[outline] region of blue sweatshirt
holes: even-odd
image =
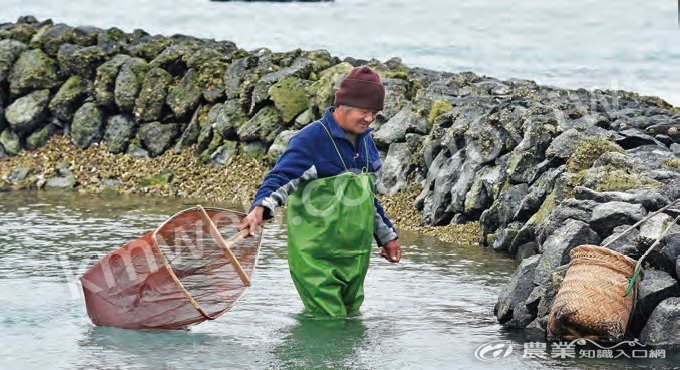
[[[350,172],[360,173],[367,163],[369,172],[377,172],[382,165],[375,143],[369,134],[373,128],[368,128],[365,133],[359,135],[355,147],[342,129],[334,119],[331,112],[336,107],[329,107],[321,120],[311,123],[291,138],[286,149],[277,162],[273,169],[268,173],[256,194],[251,210],[256,206],[265,206],[264,219],[269,219],[273,217],[275,207],[281,206],[286,203],[289,195],[295,192],[301,180],[309,180],[334,176],[343,173],[345,169],[329,136],[326,129],[331,133],[344,162]],[[386,216],[383,208],[376,197],[374,204],[374,237],[380,247],[398,237],[392,223]]]

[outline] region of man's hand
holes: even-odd
[[[258,232],[263,221],[263,217],[264,207],[260,206],[256,206],[241,222],[239,225],[238,230],[249,229],[249,233],[251,236]]]
[[[382,248],[381,252],[381,256],[391,263],[396,263],[400,261],[402,251],[397,239],[394,239],[385,244]]]

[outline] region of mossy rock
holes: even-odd
[[[96,71],[96,75],[94,83],[95,97],[97,103],[102,106],[113,107],[115,103],[114,94],[116,79],[123,64],[130,58],[128,55],[118,54],[115,57],[99,66]]]
[[[72,125],[71,138],[72,143],[79,148],[88,148],[92,143],[97,142],[103,137],[103,133],[102,129],[104,122],[104,113],[102,109],[93,102],[84,103],[75,113]]]
[[[103,44],[111,42],[120,42],[124,43],[128,41],[128,37],[126,33],[120,29],[116,27],[111,27],[111,28],[103,30],[98,33],[97,43]]]
[[[269,90],[269,94],[276,107],[282,112],[282,118],[285,123],[289,123],[301,113],[307,109],[308,105],[308,96],[306,90],[309,85],[309,82],[294,77],[290,77],[282,80],[273,85]]]
[[[134,110],[135,102],[138,96],[146,74],[149,69],[148,64],[143,58],[130,58],[124,62],[120,69],[115,81],[114,94],[115,103],[122,112],[130,113]]]
[[[596,138],[589,138],[580,141],[575,147],[575,151],[567,161],[566,171],[574,173],[590,168],[597,159],[604,153],[611,152],[625,153],[624,149],[618,145],[607,140]]]
[[[74,189],[78,183],[77,178],[73,175],[69,175],[71,176],[49,178],[44,185],[45,189],[49,189],[56,190],[60,189],[65,190]]]
[[[153,157],[157,156],[161,154],[170,147],[178,135],[179,128],[179,124],[175,123],[162,123],[156,121],[140,125],[137,135],[141,140],[145,148],[149,150],[150,155]]]
[[[229,139],[236,139],[238,129],[249,119],[236,100],[229,100],[222,104],[216,104],[210,111],[208,115],[208,123],[223,137]]]
[[[94,46],[84,47],[70,44],[66,44],[60,47],[57,58],[62,75],[70,76],[71,75],[79,75],[89,80],[94,78],[97,67],[103,63],[107,57],[105,52],[99,46]]]
[[[127,48],[128,51],[131,56],[143,58],[148,61],[151,61],[161,54],[166,48],[173,44],[172,40],[163,36],[151,36],[145,35],[140,38],[138,42],[130,44]]]
[[[193,53],[197,50],[198,46],[196,43],[186,43],[182,44],[172,45],[163,50],[159,55],[149,62],[149,66],[152,68],[160,68],[165,70],[175,76],[182,76],[187,69],[186,62]]]
[[[6,78],[7,78],[14,63],[22,53],[28,49],[27,45],[21,42],[14,40],[6,40],[0,40],[0,82],[4,82]]]
[[[627,191],[627,190],[662,186],[663,184],[646,176],[637,174],[629,173],[623,170],[609,168],[599,180],[599,182],[595,190],[600,192],[607,191]]]
[[[334,103],[334,94],[341,81],[351,70],[353,66],[347,62],[343,62],[327,69],[318,74],[319,80],[310,85],[306,92],[311,96],[309,107],[315,115],[321,113],[323,109]]]
[[[202,69],[204,65],[211,64],[217,62],[228,65],[230,61],[225,55],[225,50],[219,50],[212,48],[199,48],[188,58],[187,63],[187,68],[194,68],[200,70]]]
[[[198,155],[197,162],[200,164],[204,164],[208,162],[212,155],[217,149],[223,145],[224,139],[219,133],[213,133],[209,125],[205,126],[209,127],[211,132],[210,136],[205,137],[207,138],[211,138],[210,142],[206,144],[201,144],[201,138],[199,134],[199,144],[197,147],[197,149],[205,147],[205,149],[201,151],[199,157]]]
[[[119,114],[109,118],[106,127],[104,138],[107,144],[107,150],[112,153],[124,153],[127,149],[128,144],[130,140],[135,134],[138,128],[138,124],[130,114]]]
[[[86,47],[97,45],[99,34],[102,30],[96,27],[92,26],[79,26],[74,28],[72,38],[74,43],[81,46]]]
[[[637,189],[655,187],[659,187],[663,185],[662,183],[643,175],[630,172],[627,170],[608,165],[598,167],[594,167],[587,170],[583,170],[571,177],[567,182],[567,186],[573,189],[575,186],[584,186],[597,191],[625,191],[633,189]]]
[[[53,115],[64,122],[70,122],[73,118],[75,112],[79,106],[87,96],[87,83],[81,76],[75,75],[69,78],[59,89],[55,95],[49,103],[48,108]]]
[[[33,49],[25,51],[21,54],[12,67],[8,80],[10,85],[10,91],[13,96],[20,96],[35,90],[47,89],[51,89],[59,85],[58,70],[57,63],[42,51],[38,49]]]
[[[27,95],[16,99],[12,104],[8,106],[5,112],[5,117],[9,123],[13,131],[20,135],[24,135],[32,132],[44,124],[44,122],[50,97],[50,93],[47,89],[34,91]]]
[[[680,170],[680,159],[674,158],[670,159],[667,159],[661,162],[661,167],[671,168]]]
[[[273,107],[265,107],[258,112],[252,119],[245,123],[238,129],[237,133],[241,140],[246,142],[261,141],[270,145],[284,128],[282,121],[280,112]]]
[[[216,148],[214,152],[210,156],[210,164],[214,166],[222,166],[228,163],[229,160],[234,157],[238,154],[238,149],[239,143],[235,141],[224,141],[220,147]]]
[[[43,33],[38,33],[36,42],[40,44],[35,46],[42,46],[41,49],[45,51],[49,55],[56,56],[61,46],[68,43],[72,43],[74,35],[74,29],[67,25],[59,23],[48,28]]]
[[[41,129],[34,132],[26,138],[26,146],[27,150],[32,151],[37,149],[45,145],[50,138],[58,131],[58,127],[53,124],[49,124]]]
[[[98,32],[97,37],[97,44],[109,55],[114,55],[119,54],[122,50],[124,45],[126,45],[128,41],[128,35],[123,31],[115,27],[110,28],[102,30]]]
[[[225,77],[225,73],[229,66],[229,64],[225,61],[217,59],[219,60],[209,61],[201,64],[198,74],[198,84],[206,101],[213,103],[225,97],[225,90],[226,86]]]
[[[167,168],[162,170],[156,175],[150,178],[143,180],[137,184],[137,188],[156,187],[162,187],[172,182],[173,176],[173,172]]]
[[[15,155],[19,153],[21,149],[21,147],[18,135],[17,135],[10,130],[6,128],[0,135],[0,144],[4,147],[5,151],[8,155]]]
[[[433,103],[428,115],[428,122],[432,125],[437,117],[443,114],[448,112],[453,109],[453,105],[446,100],[438,100]]]
[[[545,199],[541,205],[538,211],[528,220],[528,224],[538,225],[548,218],[550,213],[557,207],[556,193],[554,189]]]
[[[173,112],[176,118],[183,118],[193,111],[198,105],[202,96],[202,92],[198,84],[198,74],[195,69],[189,69],[185,75],[183,76],[178,85],[173,88],[168,94],[166,102]]]
[[[189,123],[182,133],[180,137],[173,148],[173,152],[176,154],[180,153],[182,149],[189,147],[197,142],[201,127],[198,121],[199,114],[203,107],[202,106],[195,110]]]
[[[254,141],[256,142],[244,143],[240,149],[241,157],[247,160],[253,159],[258,161],[264,159],[267,153],[268,149],[266,143],[259,141]]]
[[[28,44],[36,33],[37,33],[37,29],[31,25],[27,24],[15,24],[9,31],[7,35],[9,39],[17,40],[23,43]]]
[[[133,111],[136,119],[140,122],[148,122],[162,120],[169,88],[174,78],[166,71],[159,68],[152,68],[145,77],[138,97],[135,102],[135,107]]]

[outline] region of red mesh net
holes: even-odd
[[[259,253],[262,230],[255,236],[243,238],[244,233],[238,233],[238,226],[245,214],[218,208],[203,208],[199,206],[179,212],[156,229],[110,253],[88,270],[81,278],[88,314],[95,325],[136,329],[148,328],[169,329],[181,329],[206,320],[214,319],[231,309],[244,292],[252,277]],[[230,255],[234,257],[237,263],[231,263]]]

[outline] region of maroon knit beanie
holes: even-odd
[[[384,107],[385,89],[378,75],[368,67],[364,66],[360,66],[352,69],[341,83],[339,88],[335,95],[335,105],[345,105],[357,108],[381,111]]]

